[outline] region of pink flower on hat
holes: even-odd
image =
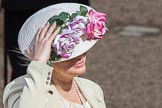
[[[74,48],[77,43],[78,45],[79,39],[81,37],[75,36],[77,35],[65,34],[60,34],[62,35],[57,35],[56,39],[55,39],[53,44],[51,45],[54,46],[55,53],[56,51],[58,56],[59,55],[64,58],[67,58],[71,56],[71,52],[72,53]]]
[[[87,29],[88,39],[102,39],[104,35],[105,34],[107,29],[105,25],[106,19],[106,14],[98,12],[95,11],[91,9],[88,14],[89,14],[89,19],[90,23],[88,24],[87,25]]]

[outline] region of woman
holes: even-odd
[[[105,23],[106,19],[106,14],[102,13],[96,11],[90,7],[81,4],[73,3],[61,3],[63,4],[58,4],[47,7],[37,12],[27,19],[20,31],[18,41],[21,52],[26,56],[32,60],[28,67],[26,75],[18,78],[13,81],[7,85],[4,91],[3,100],[4,108],[106,108],[106,107],[102,90],[97,84],[87,79],[76,77],[85,73],[86,67],[85,63],[86,61],[86,53],[98,40],[102,38],[106,31]]]

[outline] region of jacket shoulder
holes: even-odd
[[[96,92],[96,89],[99,89],[99,91],[102,91],[101,87],[96,83],[93,81],[85,78],[77,77],[76,76],[76,80],[78,80],[78,82],[79,82],[81,86],[83,86],[88,89],[89,89],[93,88]]]
[[[24,77],[26,76],[22,76],[20,77],[19,77],[12,81],[6,85],[3,93],[3,103],[5,100],[6,99],[9,97],[10,93],[11,94],[15,91],[22,91],[25,84],[25,80]]]
[[[16,87],[20,88],[18,87],[26,85],[25,84],[25,77],[26,75],[19,77],[15,79],[9,83],[5,86],[5,90],[8,89],[15,88]]]
[[[80,77],[76,77],[76,79],[82,83],[86,83],[99,86],[98,84],[91,80],[84,78]]]

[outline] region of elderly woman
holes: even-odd
[[[89,49],[100,39],[102,39],[106,31],[105,23],[106,19],[106,14],[102,13],[96,11],[90,7],[81,4],[71,3],[62,3],[47,7],[37,12],[27,19],[20,31],[18,41],[21,52],[31,60],[31,62],[28,67],[26,75],[18,78],[7,85],[4,91],[3,100],[4,108],[106,108],[104,100],[103,92],[99,85],[89,80],[84,78],[78,77],[85,73],[86,67],[85,63],[86,61],[86,54]]]

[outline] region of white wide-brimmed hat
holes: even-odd
[[[82,4],[74,3],[60,3],[58,4],[52,5],[42,9],[37,12],[28,18],[22,26],[18,35],[18,43],[20,50],[24,55],[28,57],[26,53],[25,52],[26,49],[28,49],[31,51],[33,50],[34,46],[35,39],[35,35],[37,31],[39,28],[44,26],[50,18],[63,12],[68,13],[70,15],[74,13],[76,13],[79,15],[75,15],[75,19],[77,19],[76,16],[78,16],[82,13],[80,13],[80,8],[82,12],[85,9],[87,9],[87,14],[89,13],[97,16],[94,17],[102,16],[101,17],[101,18],[95,20],[100,22],[98,23],[100,24],[98,29],[99,29],[103,28],[102,33],[101,35],[100,32],[96,30],[93,31],[92,33],[90,32],[92,30],[87,29],[87,24],[92,23],[90,22],[95,23],[95,21],[91,21],[94,16],[86,15],[85,15],[83,19],[85,18],[89,19],[88,20],[85,25],[85,22],[82,21],[82,23],[84,23],[83,28],[86,27],[84,30],[90,31],[88,33],[91,35],[91,37],[87,37],[87,39],[79,38],[79,41],[77,42],[71,52],[70,50],[70,55],[65,57],[61,55],[61,53],[62,49],[55,48],[54,51],[56,51],[55,53],[60,56],[60,59],[54,60],[52,61],[57,62],[59,62],[71,59],[76,57],[88,51],[98,40],[98,39],[102,38],[105,33],[105,28],[106,30],[105,24],[101,20],[105,20],[106,17],[103,15],[107,15],[99,12],[95,14],[96,11],[90,7]],[[58,43],[55,41],[52,46],[55,47],[60,47],[56,44]],[[60,33],[57,39],[57,35],[55,39],[58,41],[62,34],[61,35]],[[62,39],[63,43],[67,40]],[[89,25],[89,28],[92,29],[91,25]],[[92,36],[92,35],[97,35],[97,37]],[[75,22],[73,21],[69,22],[68,23],[68,24],[72,22]],[[81,9],[81,6],[85,8]],[[93,32],[95,31],[97,32],[93,34]],[[104,26],[100,28],[101,25]],[[63,34],[64,36],[66,33]],[[67,28],[66,28],[64,29],[69,29]],[[66,31],[64,30],[63,30],[64,32]],[[64,51],[63,51],[64,53],[66,52]],[[90,16],[91,18],[88,17]],[[81,21],[80,19],[78,20]],[[93,28],[96,29],[95,27]],[[81,17],[77,17],[79,18]],[[97,38],[98,36],[99,38]],[[91,11],[93,12],[90,12]],[[82,27],[82,24],[81,25]],[[87,32],[86,33],[87,35]],[[60,46],[60,43],[59,44]]]

